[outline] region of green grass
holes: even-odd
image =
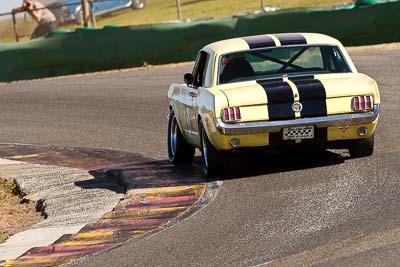
[[[107,17],[99,18],[97,20],[98,27],[111,24],[118,25],[133,25],[158,23],[177,19],[176,0],[148,0],[145,9],[141,10],[134,10],[128,9],[119,11]],[[233,16],[238,13],[244,13],[259,10],[261,6],[260,0],[249,0],[245,1],[235,0],[181,0],[181,9],[183,19],[196,19],[204,17],[212,17],[216,18]],[[352,0],[289,0],[265,0],[265,5],[278,7],[282,9],[304,7],[329,6],[348,3]]]

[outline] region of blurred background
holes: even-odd
[[[352,0],[262,0],[147,0],[94,0],[87,5],[91,11],[89,26],[102,27],[109,25],[117,25],[121,26],[132,25],[152,24],[164,22],[179,22],[245,15],[247,14],[263,12],[273,12],[277,10],[310,7],[341,6],[351,4]],[[29,40],[31,35],[37,24],[26,12],[18,13],[15,18],[14,24],[11,13],[11,9],[22,5],[22,0],[2,0],[0,4],[0,42],[16,42],[16,32],[20,41]],[[57,18],[58,29],[63,30],[67,30],[82,27],[84,23],[81,0],[40,0]]]

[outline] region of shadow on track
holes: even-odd
[[[124,165],[111,168],[92,171],[89,173],[96,178],[92,181],[83,182],[77,185],[85,188],[89,188],[97,185],[102,187],[105,176],[126,190],[139,189],[146,189],[160,187],[189,186],[201,183],[206,181],[208,182],[246,178],[260,175],[264,175],[329,166],[342,164],[348,158],[341,154],[326,150],[315,150],[291,149],[278,152],[273,150],[256,150],[237,153],[228,153],[224,166],[220,166],[224,171],[219,176],[206,178],[201,169],[201,156],[195,157],[193,164],[190,166],[176,166],[172,164],[167,160],[150,160],[146,157],[139,160],[136,158],[130,162],[126,162]],[[109,187],[108,189],[116,191],[116,188]]]
[[[273,150],[261,150],[257,149],[238,153],[228,153],[226,163],[220,168],[227,171],[222,175],[206,179],[201,169],[201,157],[196,157],[192,166],[175,166],[167,160],[157,160],[134,153],[96,149],[80,148],[69,148],[53,146],[9,144],[3,144],[0,148],[0,157],[36,164],[61,166],[86,170],[95,177],[91,180],[75,182],[77,185],[85,189],[96,188],[100,187],[122,193],[127,190],[134,189],[162,187],[170,187],[182,185],[190,186],[210,181],[237,179],[255,176],[335,165],[342,164],[347,157],[329,150],[299,148],[277,152]],[[115,185],[110,184],[110,178]]]
[[[200,167],[195,165],[193,166],[176,166],[172,164],[167,160],[156,161],[155,159],[150,161],[134,162],[126,165],[106,170],[104,170],[107,176],[115,181],[127,186],[127,190],[133,189],[156,188],[160,187],[189,186],[206,182],[205,178],[201,171]]]
[[[124,186],[114,181],[111,182],[109,178],[106,176],[104,172],[100,171],[89,171],[89,174],[93,176],[95,178],[90,180],[78,181],[74,182],[75,185],[83,189],[107,189],[105,190],[113,191],[119,194],[125,194],[126,190]]]
[[[209,181],[222,180],[227,180],[245,178],[254,176],[272,174],[299,170],[316,168],[326,166],[338,165],[344,163],[346,157],[340,154],[326,150],[315,150],[291,149],[289,150],[284,150],[279,152],[271,150],[265,151],[260,150],[248,151],[238,154],[234,154],[230,153],[224,167],[227,171],[219,176],[214,178],[212,177],[208,179]]]

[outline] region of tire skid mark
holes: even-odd
[[[198,203],[207,190],[207,184],[199,171],[194,168],[183,169],[174,167],[168,161],[159,161],[131,153],[80,148],[66,148],[51,146],[4,144],[0,145],[0,158],[4,158],[14,160],[37,164],[79,168],[93,172],[95,177],[107,177],[124,186],[127,190],[125,198],[111,211],[106,213],[96,223],[88,224],[75,234],[64,235],[52,244],[48,246],[33,248],[18,258],[4,262],[2,266],[55,266],[65,264],[85,256],[114,248],[124,242],[156,232],[172,225],[186,215],[191,208]],[[92,184],[84,184],[81,186],[102,186],[94,180]]]

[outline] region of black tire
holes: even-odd
[[[145,0],[132,0],[132,8],[135,9],[143,9],[145,6]]]
[[[169,116],[168,129],[168,154],[170,162],[177,165],[190,165],[193,160],[195,152],[195,148],[187,143],[184,138],[178,124],[176,116],[172,110],[171,111]]]
[[[208,177],[213,176],[224,173],[224,169],[225,165],[223,152],[217,150],[210,142],[203,125],[202,121],[199,122],[200,136],[201,147],[202,159],[202,163],[204,174]]]
[[[358,158],[370,156],[373,154],[374,148],[374,134],[370,137],[365,139],[354,140],[351,145],[349,149],[349,153],[352,158]]]

